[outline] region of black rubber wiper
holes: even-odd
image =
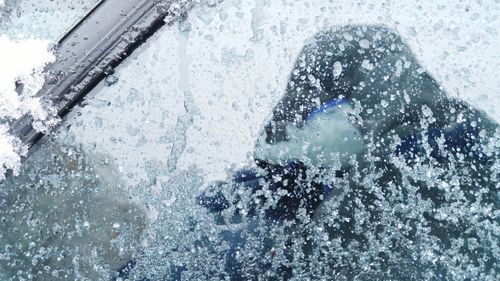
[[[46,66],[45,70],[47,78],[45,84],[37,95],[45,101],[49,101],[56,108],[58,116],[62,118],[109,73],[108,71],[114,68],[126,58],[165,23],[171,23],[189,8],[191,1],[175,0],[101,0],[58,41],[55,48],[56,54],[56,61]],[[31,148],[43,135],[31,127],[32,117],[24,116],[13,125],[12,133],[21,139],[23,144]]]

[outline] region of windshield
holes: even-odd
[[[23,164],[19,176],[10,176],[0,185],[0,277],[4,280],[365,280],[496,280],[498,273],[498,208],[500,121],[498,85],[498,6],[494,3],[418,2],[342,1],[227,1],[202,1],[177,22],[163,27],[113,71],[61,122],[57,130],[43,138]],[[29,16],[26,9],[16,18],[8,0],[3,12],[10,19],[0,26],[9,32],[29,22],[36,36],[54,41],[92,2],[79,1],[66,10],[64,2],[50,2],[68,23],[64,28],[40,17]]]

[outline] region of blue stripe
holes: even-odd
[[[326,112],[327,109],[333,107],[346,103],[348,102],[344,99],[333,99],[323,104],[319,107],[314,110],[307,115],[305,121],[310,120],[322,113]]]

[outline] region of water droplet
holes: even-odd
[[[99,129],[103,127],[103,122],[101,118],[97,117],[96,117],[94,121],[95,127]]]
[[[352,35],[351,34],[346,32],[346,33],[343,34],[344,39],[346,39],[348,41],[352,41],[354,39]]]

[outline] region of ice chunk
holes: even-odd
[[[369,60],[366,59],[362,61],[361,67],[362,67],[368,70],[372,70],[374,69],[374,65],[372,63],[371,64]]]
[[[21,156],[26,153],[20,144],[20,140],[8,134],[8,126],[0,123],[0,181],[5,179],[5,174],[9,168],[11,170],[15,173],[13,174],[18,174],[20,167]]]
[[[334,79],[337,79],[341,74],[343,70],[343,68],[341,62],[337,61],[336,61],[333,66],[333,75]]]
[[[113,85],[117,83],[119,79],[117,76],[113,75],[110,75],[105,78],[105,85],[108,86],[108,87]]]
[[[12,169],[16,174],[20,164],[20,156],[25,155],[25,150],[21,145],[20,141],[8,133],[9,123],[27,114],[31,115],[34,120],[33,127],[39,131],[45,131],[56,122],[50,109],[42,107],[42,103],[35,96],[44,83],[44,78],[41,72],[46,63],[54,60],[54,55],[48,51],[48,42],[31,39],[17,41],[13,41],[6,36],[0,35],[0,60],[5,67],[0,68],[0,117],[1,122],[0,125],[0,180],[4,179],[4,175],[7,169]],[[23,86],[20,94],[16,90],[16,84]]]
[[[359,44],[361,48],[366,49],[368,49],[370,46],[370,44],[368,40],[366,39],[361,39],[360,41],[359,39]]]

